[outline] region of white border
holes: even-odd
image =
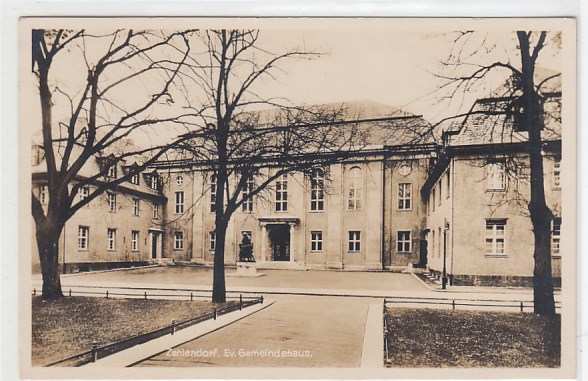
[[[580,9],[580,0],[496,0],[492,1],[452,0],[375,0],[353,1],[336,0],[330,1],[319,0],[195,1],[136,1],[94,0],[64,1],[1,0],[0,66],[3,70],[0,86],[0,141],[2,145],[0,151],[0,235],[2,262],[0,269],[0,311],[1,315],[0,366],[2,380],[19,379],[18,356],[18,294],[17,290],[18,258],[18,215],[18,156],[17,91],[18,87],[17,20],[23,16],[258,16],[330,16],[473,17],[514,17],[569,16],[578,18],[578,69],[585,60],[584,37],[586,33],[582,27],[582,17],[588,13],[587,8]],[[588,147],[588,134],[584,133],[580,111],[583,103],[581,95],[586,88],[586,80],[578,73],[578,146],[578,196],[588,187],[586,157],[581,147]],[[579,303],[588,286],[588,267],[582,256],[588,235],[584,234],[583,217],[588,209],[580,196],[578,202],[578,299]],[[588,363],[588,354],[579,350],[588,343],[588,329],[583,320],[588,310],[582,302],[578,310],[581,317],[578,321],[578,379],[583,379],[582,363]]]

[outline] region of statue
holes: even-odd
[[[255,262],[255,259],[253,255],[253,245],[248,235],[244,233],[243,234],[242,242],[239,245],[240,250],[239,251],[239,261],[242,262]]]

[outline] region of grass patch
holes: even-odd
[[[214,306],[213,302],[200,300],[196,301],[122,299],[72,296],[55,301],[46,301],[35,295],[32,299],[32,366],[43,365],[90,349],[92,342],[96,341],[98,346],[121,340],[167,326],[175,319],[179,322],[185,320],[212,312]],[[216,304],[217,308],[223,308],[235,302]]]
[[[514,313],[446,310],[402,308],[388,308],[386,316],[389,361],[385,364],[389,367],[560,367],[561,317],[548,318],[528,313]]]

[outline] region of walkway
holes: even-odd
[[[159,366],[182,367],[216,366],[233,367],[343,367],[354,368],[360,366],[368,306],[375,300],[358,298],[280,296],[272,306],[222,329],[186,343],[137,364],[135,366]]]

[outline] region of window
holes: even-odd
[[[114,164],[109,167],[108,166],[107,177],[113,178],[116,178],[117,174],[117,169],[116,164]]]
[[[322,251],[323,249],[323,235],[322,231],[312,231],[311,234],[311,251]]]
[[[275,203],[275,211],[288,211],[288,194],[287,173],[278,178],[276,182]]]
[[[153,190],[158,190],[159,188],[159,179],[157,174],[152,174],[150,177],[150,188]]]
[[[109,229],[111,228],[107,229],[107,250],[112,251],[114,251],[116,246],[116,230],[114,229]]]
[[[253,212],[253,201],[252,196],[248,196],[253,192],[255,184],[254,181],[253,177],[248,177],[245,184],[242,194],[243,198],[242,209],[243,212]]]
[[[174,250],[182,250],[184,245],[184,236],[182,231],[175,231],[174,234]]]
[[[435,231],[433,228],[431,231],[431,241],[429,246],[432,252],[432,257],[434,258],[436,253],[435,236]]]
[[[132,175],[130,179],[130,181],[132,184],[139,185],[139,175],[138,173],[133,175]]]
[[[211,177],[210,182],[210,211],[215,213],[216,203],[217,181],[217,176],[213,174]]]
[[[179,192],[175,192],[175,212],[176,214],[180,214],[184,212],[184,192],[182,191],[177,191]]]
[[[108,205],[110,213],[111,212],[116,212],[116,195],[117,194],[108,192],[107,195]]]
[[[134,216],[138,216],[139,214],[139,203],[140,203],[139,199],[135,198],[134,197],[132,201],[133,205],[133,214]]]
[[[139,231],[134,231],[134,229],[131,233],[131,251],[138,251],[139,233]]]
[[[450,169],[448,169],[446,175],[446,198],[448,198],[450,197],[451,185],[450,173]]]
[[[361,249],[361,232],[359,231],[349,231],[348,250],[350,252],[359,252]]]
[[[89,244],[89,227],[85,226],[79,226],[78,231],[78,249],[81,250],[88,250]]]
[[[209,232],[209,248],[211,251],[215,251],[216,247],[216,234],[214,231],[210,231],[212,232]]]
[[[39,200],[41,204],[47,204],[48,198],[48,190],[47,186],[40,186],[39,191]]]
[[[348,180],[348,210],[357,210],[361,209],[361,205],[363,186],[363,178],[361,169],[358,167],[354,167],[349,171]]]
[[[398,210],[410,210],[412,207],[411,201],[412,187],[412,183],[398,183]]]
[[[489,162],[486,167],[486,174],[487,190],[492,191],[501,191],[506,189],[506,181],[505,162]]]
[[[435,210],[435,204],[436,206],[435,200],[436,190],[437,189],[433,188],[430,194],[430,197],[431,201],[430,202],[431,212],[434,212]]]
[[[555,218],[554,218],[552,223],[553,227],[552,234],[552,255],[560,255],[560,244],[561,222],[561,218],[557,217]]]
[[[241,233],[242,235],[246,235],[249,239],[251,242],[252,238],[252,232],[250,231],[242,231]]]
[[[438,184],[437,188],[438,192],[439,193],[437,198],[438,202],[438,206],[441,206],[442,202],[442,183],[441,180]]]
[[[411,231],[398,231],[397,238],[397,252],[402,253],[410,253],[411,251]]]
[[[553,187],[558,188],[562,187],[561,186],[561,161],[558,159],[554,159],[553,166]]]
[[[486,240],[485,251],[486,255],[494,255],[501,256],[505,255],[505,236],[506,220],[486,220]]]
[[[317,169],[312,172],[311,177],[311,202],[310,209],[313,211],[324,211],[324,205],[325,173],[324,169]]]
[[[158,219],[159,211],[159,205],[157,204],[153,204],[152,207],[152,218],[154,219]]]
[[[80,197],[80,201],[82,201],[85,199],[89,197],[89,187],[87,186],[82,186],[79,191]]]
[[[180,175],[176,177],[176,184],[178,185],[182,185],[183,183],[183,177]]]

